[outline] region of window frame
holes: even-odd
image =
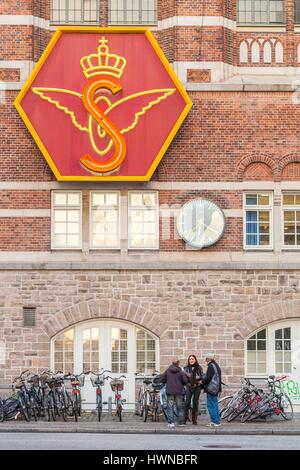
[[[128,250],[133,251],[155,251],[159,250],[160,242],[160,232],[159,201],[159,191],[151,190],[134,190],[128,191],[127,198],[128,196],[127,212],[127,244]],[[150,193],[154,193],[156,196],[156,202],[155,206],[156,212],[155,220],[156,228],[156,238],[157,242],[155,247],[139,247],[131,246],[131,238],[130,227],[131,229],[130,215],[132,208],[130,202],[130,194],[140,194]],[[136,205],[132,207],[137,207]]]
[[[243,249],[246,251],[272,251],[273,249],[274,242],[273,238],[274,234],[274,226],[273,228],[274,220],[274,199],[272,191],[266,191],[260,190],[256,191],[253,190],[249,191],[244,191],[243,194]],[[269,222],[270,227],[269,236],[269,241],[270,241],[269,245],[247,245],[246,240],[247,242],[247,221],[246,214],[249,209],[250,211],[252,206],[252,210],[261,211],[269,211],[270,215]],[[259,205],[247,206],[246,203],[246,196],[253,194],[268,194],[270,198],[268,206],[257,206]]]
[[[299,251],[300,249],[300,244],[298,245],[285,245],[285,239],[284,234],[285,236],[284,229],[284,212],[289,210],[292,211],[297,211],[297,209],[300,213],[300,203],[297,207],[297,205],[285,206],[284,203],[284,196],[287,195],[299,195],[300,197],[300,191],[283,191],[282,194],[281,215],[281,229],[282,241],[281,245],[283,250],[292,251]]]
[[[152,22],[143,22],[141,18],[142,16],[142,12],[145,11],[153,11],[151,10],[143,10],[142,7],[142,0],[138,0],[139,2],[139,11],[138,9],[139,16],[139,20],[138,22],[130,21],[126,21],[127,4],[127,0],[123,0],[124,2],[124,8],[122,9],[116,10],[112,10],[111,5],[111,0],[108,0],[108,25],[111,26],[129,26],[127,25],[136,26],[157,26],[158,22],[158,0],[154,0],[155,5],[154,8],[155,16],[155,20]],[[122,11],[123,13],[123,17],[124,21],[118,21],[116,22],[111,20],[111,11],[119,12]]]
[[[65,0],[67,6],[63,9],[56,9],[54,10],[59,12],[64,11],[65,13],[65,21],[54,21],[53,18],[53,10],[54,12],[53,4],[53,0],[51,0],[50,5],[50,24],[51,26],[60,25],[69,25],[73,26],[88,25],[92,26],[94,25],[99,26],[100,24],[100,0],[93,0],[96,2],[97,6],[96,5],[96,10],[92,10],[97,12],[96,15],[97,17],[95,21],[85,21],[84,19],[85,13],[84,4],[85,0],[80,0],[81,2],[81,21],[79,22],[72,21],[68,21],[69,10],[69,0]]]
[[[68,251],[75,251],[82,250],[82,190],[52,190],[51,193],[51,250],[59,251],[63,251],[67,250]],[[79,194],[79,247],[58,247],[54,246],[54,216],[56,207],[61,208],[65,208],[65,210],[68,210],[68,206],[54,206],[54,198],[56,193],[75,193]],[[74,205],[69,207],[75,207]]]
[[[270,360],[269,356],[270,354],[270,343],[268,325],[257,330],[245,339],[244,343],[244,347],[245,369],[245,376],[248,377],[255,377],[259,378],[268,376],[268,372]],[[262,373],[257,372],[253,373],[248,371],[248,342],[252,337],[257,335],[259,333],[265,330],[266,334],[265,342],[266,344],[266,363],[265,361],[266,367],[266,372],[260,372]],[[256,360],[256,367],[258,363]],[[254,340],[257,342],[258,340],[259,339]],[[257,352],[258,350],[259,349],[254,350]]]
[[[255,10],[254,5],[256,0],[250,0],[251,2],[251,22],[241,22],[239,21],[240,9],[240,0],[238,0],[237,5],[237,25],[240,26],[257,26],[264,25],[262,26],[270,25],[268,26],[277,25],[285,25],[286,23],[286,4],[285,0],[279,0],[277,1],[282,1],[283,5],[283,18],[282,22],[271,22],[270,19],[270,1],[275,1],[273,0],[266,0],[267,2],[267,13],[268,21],[266,22],[255,22],[254,19]]]
[[[121,192],[118,190],[114,190],[110,191],[106,190],[91,190],[89,197],[89,249],[93,251],[119,251],[121,248]],[[118,247],[93,247],[92,243],[93,235],[92,226],[93,228],[93,222],[92,218],[93,208],[92,200],[93,194],[117,194],[118,198]]]

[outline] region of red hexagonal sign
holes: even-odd
[[[60,28],[56,32],[36,67],[16,100],[16,107],[55,175],[58,180],[94,180],[145,181],[150,179],[192,105],[191,101],[150,31],[144,28]]]

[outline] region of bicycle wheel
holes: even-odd
[[[220,413],[220,417],[223,418],[223,415],[227,409],[227,408],[233,397],[233,395],[229,395],[231,396],[226,396],[218,400],[219,407]]]
[[[67,408],[65,396],[63,395],[64,394],[60,395],[60,408],[63,419],[66,423],[67,419]]]
[[[143,415],[143,394],[141,388],[138,393],[138,396],[136,400],[135,407],[135,414],[142,417]]]
[[[283,394],[280,398],[280,404],[281,414],[284,419],[289,421],[293,419],[293,406],[289,397],[285,394]]]
[[[144,422],[147,422],[148,419],[150,406],[147,404],[144,409]]]
[[[97,402],[97,411],[98,419],[99,423],[101,421],[103,405],[102,404],[102,394],[100,395],[98,395]]]
[[[22,399],[19,398],[19,408],[21,413],[27,422],[28,422],[30,421],[30,417],[28,413],[28,411],[25,405],[22,400]]]
[[[0,402],[0,422],[3,422],[4,420],[4,413],[5,415],[4,411],[4,407],[2,402]]]
[[[117,410],[117,414],[119,418],[119,421],[122,422],[122,406],[120,405],[118,405]]]

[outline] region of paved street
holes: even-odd
[[[300,450],[300,441],[299,436],[247,436],[209,435],[205,436],[189,435],[151,435],[131,434],[127,435],[113,434],[94,434],[66,433],[62,434],[56,433],[0,433],[0,450],[108,450],[185,450],[183,449],[196,450],[226,449],[235,450],[247,449],[276,450]]]

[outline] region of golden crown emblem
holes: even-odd
[[[88,78],[101,74],[104,74],[114,76],[119,79],[122,75],[126,66],[126,59],[122,57],[115,54],[111,54],[108,45],[108,41],[103,36],[99,42],[98,53],[87,56],[81,58],[80,63],[83,70],[84,75]]]

